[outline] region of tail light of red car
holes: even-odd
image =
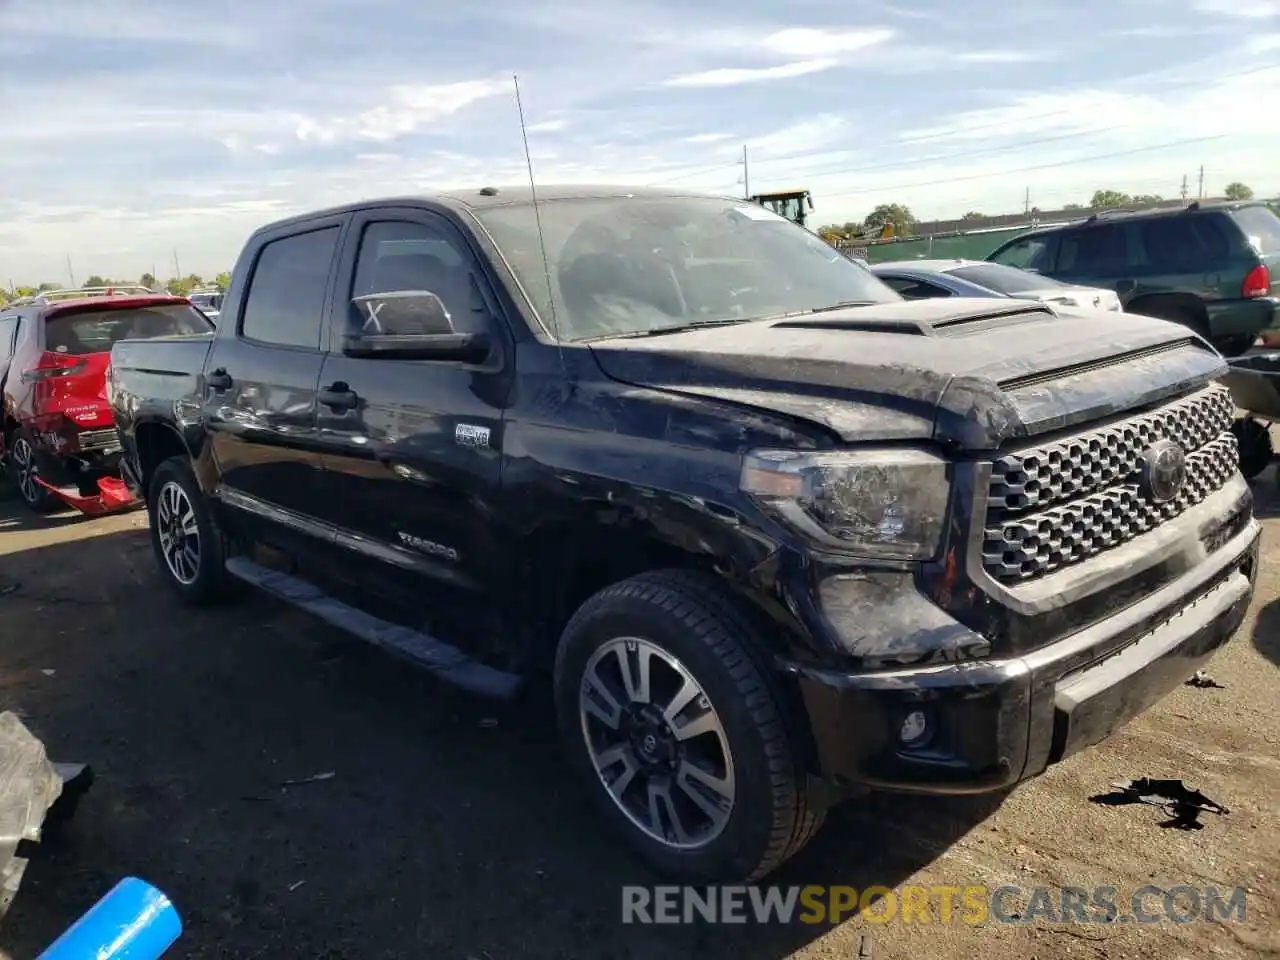
[[[43,352],[35,366],[24,372],[22,376],[27,382],[42,381],[62,377],[73,376],[83,371],[88,363],[84,356],[77,356],[48,352]]]
[[[1265,264],[1259,264],[1247,274],[1242,284],[1241,297],[1246,298],[1257,298],[1269,296],[1271,285],[1270,271]]]

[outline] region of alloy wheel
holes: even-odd
[[[162,554],[172,575],[183,585],[189,585],[195,582],[200,570],[200,535],[194,509],[185,490],[177,482],[167,482],[161,489],[157,498],[155,522]]]
[[[17,437],[14,441],[11,454],[20,494],[28,504],[39,504],[43,490],[36,478],[38,472],[34,452],[27,440],[23,437]]]
[[[596,650],[585,667],[579,697],[579,711],[584,739],[595,771],[618,809],[641,831],[665,846],[686,851],[704,846],[720,835],[729,821],[735,798],[734,766],[725,727],[705,691],[679,659],[652,642],[632,637],[612,638]]]

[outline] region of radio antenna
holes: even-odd
[[[565,374],[563,349],[558,328],[558,319],[554,292],[552,284],[549,260],[541,218],[534,173],[528,139],[526,122],[519,85],[518,75],[513,73],[513,83],[530,186],[531,196],[539,245],[547,288],[550,319],[552,328],[552,335],[555,337],[562,370]]]

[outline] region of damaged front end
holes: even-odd
[[[57,764],[48,759],[44,745],[13,712],[2,712],[0,716],[0,919],[4,916],[16,896],[30,857],[29,845],[40,842],[45,827],[72,814],[80,796],[88,789],[92,779],[92,772],[84,764]]]

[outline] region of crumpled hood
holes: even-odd
[[[1090,310],[1061,314],[1044,304],[969,298],[888,303],[817,314],[711,327],[655,336],[594,341],[590,347],[605,375],[628,384],[717,399],[794,416],[822,425],[847,442],[874,440],[934,440],[954,449],[990,450],[1005,442],[1103,417],[1191,389],[1226,371],[1224,360],[1186,327],[1142,316]]]

